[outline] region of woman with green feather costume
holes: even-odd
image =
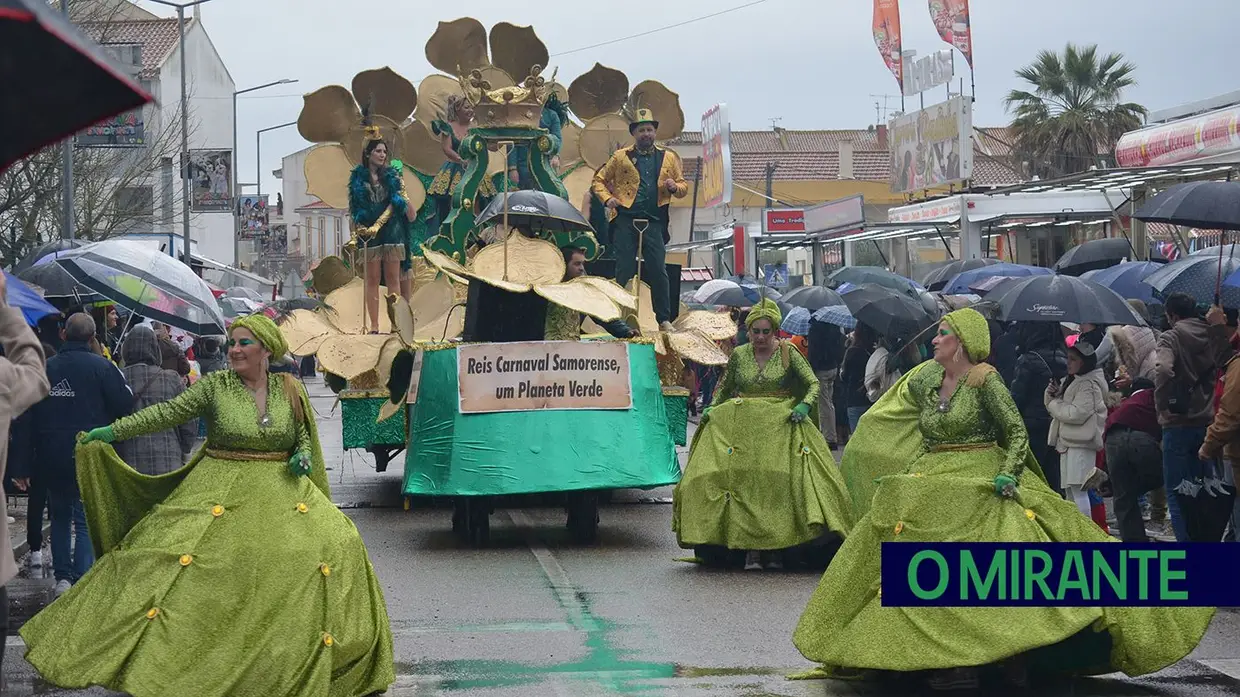
[[[367,125],[361,165],[354,167],[349,180],[349,211],[353,230],[362,253],[365,284],[365,308],[373,334],[379,325],[379,288],[381,280],[390,293],[398,290],[407,301],[412,296],[409,282],[402,270],[409,260],[409,237],[407,228],[416,218],[418,212],[410,207],[401,172],[390,163],[388,146],[377,127]]]
[[[880,544],[887,542],[1099,542],[1114,541],[1047,485],[1029,449],[1023,421],[1001,377],[984,361],[991,347],[986,319],[970,308],[948,313],[937,330],[934,359],[914,368],[866,412],[845,451],[841,465],[860,518],[822,578],[795,630],[794,643],[804,656],[825,666],[798,677],[859,677],[869,670],[908,673],[929,670],[932,688],[967,689],[979,684],[979,667],[1000,664],[1012,681],[1023,684],[1028,674],[1124,672],[1132,676],[1156,671],[1183,658],[1199,643],[1213,614],[1213,608],[1163,607],[883,607],[880,586]]]
[[[765,298],[752,308],[747,319],[750,342],[733,351],[711,407],[703,413],[682,479],[673,492],[673,529],[682,548],[694,548],[700,560],[710,564],[728,563],[733,556],[743,557],[746,569],[783,567],[776,553],[787,550],[825,552],[829,548],[821,544],[831,531],[844,536],[853,521],[852,505],[842,477],[817,425],[818,380],[801,352],[774,337],[782,316],[775,302]]]
[[[72,689],[98,685],[138,697],[192,695],[196,697],[366,695],[385,690],[394,680],[392,641],[384,599],[356,526],[332,504],[312,409],[303,387],[292,375],[269,373],[269,356],[283,356],[288,348],[278,328],[262,314],[239,318],[231,327],[228,353],[231,370],[212,372],[178,396],[81,436],[76,456],[79,483],[98,562],[74,587],[22,627],[29,662],[51,683]],[[106,444],[161,430],[200,416],[208,422],[206,444],[185,467],[161,476],[145,476],[126,466]]]

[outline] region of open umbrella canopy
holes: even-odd
[[[1109,288],[1126,299],[1134,299],[1149,303],[1156,302],[1153,292],[1153,288],[1144,282],[1146,278],[1165,266],[1165,262],[1141,261],[1134,261],[1119,264],[1108,268],[1089,271],[1079,276]]]
[[[1023,277],[1039,275],[1048,275],[1053,273],[1050,269],[1027,265],[1007,263],[997,263],[962,272],[949,280],[945,285],[942,292],[949,295],[967,293],[982,280],[997,277]]]
[[[918,291],[925,290],[921,285],[912,280],[880,267],[868,266],[845,266],[831,273],[826,280],[826,285],[838,289],[841,284],[846,282],[859,286],[863,284],[873,284],[886,287],[915,296]]]
[[[804,308],[812,312],[827,306],[842,306],[844,303],[840,293],[835,290],[820,286],[801,286],[784,293],[781,300],[791,306]]]
[[[261,303],[265,301],[264,296],[256,290],[242,286],[232,286],[224,291],[223,297],[234,298],[241,298]],[[209,289],[211,284],[207,284]]]
[[[939,319],[926,311],[920,300],[888,287],[875,284],[863,284],[842,296],[848,309],[857,322],[866,324],[884,336],[894,339],[909,339]]]
[[[534,190],[522,190],[508,193],[506,202],[504,196],[497,194],[479,215],[475,223],[480,226],[500,224],[504,221],[505,202],[508,213],[507,219],[510,227],[523,227],[535,232],[542,231],[554,232],[591,231],[592,227],[577,208],[564,199],[556,195]]]
[[[712,295],[724,289],[736,288],[740,285],[733,281],[725,279],[713,279],[702,284],[693,294],[694,302],[703,303]]]
[[[950,261],[929,272],[923,279],[922,283],[929,291],[941,291],[951,279],[958,274],[987,266],[1002,263],[1000,259],[988,258],[976,258]]]
[[[1190,256],[1165,265],[1148,276],[1143,280],[1160,296],[1164,298],[1173,293],[1186,293],[1200,303],[1213,303],[1216,292],[1220,294],[1223,306],[1229,308],[1240,308],[1240,287],[1224,284],[1219,287],[1220,281],[1240,269],[1240,257],[1224,256]]]
[[[1107,268],[1136,257],[1135,252],[1127,239],[1122,237],[1090,240],[1082,243],[1065,252],[1054,265],[1055,272],[1067,275],[1079,276],[1088,271]]]
[[[807,336],[809,332],[810,318],[811,320],[810,311],[803,307],[792,307],[789,311],[783,318],[780,328],[784,332],[794,335],[801,336]]]
[[[44,299],[54,304],[78,306],[107,300],[91,288],[79,282],[55,261],[60,255],[67,254],[67,250],[54,252],[43,256],[30,266],[14,273],[15,276],[24,282],[43,289]]]
[[[1120,325],[1145,325],[1144,321],[1120,295],[1100,284],[1077,277],[1061,275],[1044,275],[1021,279],[986,298],[997,302],[999,319],[1003,321],[1044,321]]]
[[[24,156],[104,119],[148,103],[153,100],[107,56],[99,46],[85,37],[60,13],[52,9],[46,0],[0,0],[0,45],[4,54],[0,64],[0,80],[5,96],[0,101],[0,132],[7,134],[0,141],[0,171]]]
[[[45,316],[59,314],[59,310],[46,301],[38,293],[14,276],[0,270],[5,275],[6,283],[6,301],[9,306],[20,309],[27,323],[34,327]]]
[[[848,329],[855,328],[857,321],[846,305],[840,306],[826,306],[814,312],[811,316],[812,321],[828,323]]]
[[[1240,245],[1235,242],[1231,242],[1226,244],[1207,247],[1191,252],[1188,256],[1213,256],[1218,257],[1220,253],[1224,256],[1240,256]],[[1240,234],[1235,236],[1240,239]]]
[[[1146,202],[1134,216],[1146,222],[1156,222],[1214,230],[1240,230],[1240,182],[1202,181],[1174,185]]]
[[[749,307],[754,305],[762,298],[769,298],[776,301],[780,301],[782,296],[779,292],[769,287],[736,286],[728,288],[723,288],[707,296],[703,300],[706,304],[733,307]]]
[[[77,248],[87,243],[80,240],[59,239],[36,246],[32,251],[11,268],[13,273],[19,273],[34,266],[49,256],[59,252]]]
[[[75,280],[111,300],[141,315],[197,335],[221,335],[225,333],[224,317],[208,285],[181,261],[148,247],[126,240],[109,240],[61,253],[56,262],[72,275]]]

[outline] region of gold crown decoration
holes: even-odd
[[[460,77],[460,83],[466,99],[474,108],[476,126],[483,128],[539,128],[543,105],[554,92],[554,85],[541,76],[543,66],[533,65],[521,85],[506,86],[495,89],[479,69],[472,70],[469,75]]]
[[[378,125],[366,125],[363,130],[363,138],[366,143],[378,140],[383,140],[381,129]]]

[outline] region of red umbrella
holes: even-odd
[[[0,134],[0,172],[22,157],[104,119],[154,101],[106,55],[99,46],[84,36],[61,14],[51,9],[45,0],[0,0],[0,81],[5,96],[0,101]]]

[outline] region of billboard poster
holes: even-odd
[[[228,150],[190,150],[190,175],[192,181],[191,196],[191,207],[194,212],[230,212],[232,203],[232,152]]]
[[[903,91],[902,42],[898,0],[874,0],[873,11],[873,38],[881,56]]]
[[[722,103],[716,105],[702,115],[702,142],[703,148],[700,185],[703,207],[709,208],[730,203],[732,191],[732,177],[730,135],[730,126],[727,105]]]
[[[110,147],[131,148],[144,147],[145,141],[144,109],[140,107],[94,124],[75,135],[75,142],[78,147]],[[142,67],[142,44],[102,44],[101,48],[121,67],[128,76],[138,82]]]
[[[947,43],[953,46],[962,53],[971,69],[973,65],[973,60],[971,34],[971,26],[968,0],[929,0],[929,7],[932,20],[941,38]]]
[[[944,102],[894,118],[889,125],[889,145],[891,160],[891,174],[890,189],[893,193],[905,193],[949,185],[969,179],[972,175],[972,142],[971,101],[963,97],[955,97]]]
[[[239,238],[243,240],[261,239],[268,236],[269,228],[268,195],[245,195],[238,199],[240,227]]]

